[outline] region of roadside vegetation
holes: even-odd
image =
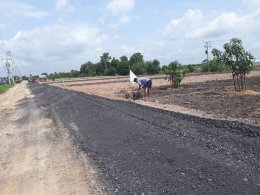
[[[0,94],[1,94],[5,93],[8,89],[14,86],[14,84],[2,84],[4,85],[0,85]]]
[[[253,65],[253,70],[255,70],[260,71],[260,65],[255,65],[254,67]]]

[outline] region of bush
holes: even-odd
[[[129,67],[128,62],[124,61],[122,61],[118,64],[117,73],[120,75],[128,75],[129,73]]]
[[[159,61],[155,59],[155,61],[154,59],[151,63],[150,61],[146,62],[145,63],[145,70],[147,74],[157,74],[159,73],[161,69],[160,67],[160,63]]]
[[[226,66],[222,63],[212,60],[207,63],[202,64],[201,67],[201,72],[221,72],[226,71],[228,70]]]
[[[143,62],[139,62],[134,64],[133,65],[131,68],[131,69],[135,74],[140,75],[145,73],[145,66]]]
[[[195,71],[195,67],[192,65],[187,65],[187,72],[189,73],[193,73]]]
[[[180,87],[180,84],[183,79],[185,75],[185,73],[182,66],[178,61],[174,61],[169,64],[165,70],[165,74],[170,76],[170,80],[171,86],[172,88],[176,88]]]
[[[106,75],[111,76],[117,75],[116,74],[117,72],[115,67],[111,67],[106,71]]]

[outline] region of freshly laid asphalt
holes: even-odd
[[[240,123],[207,119],[152,108],[129,102],[111,100],[42,84],[28,84],[35,96],[35,100],[40,107],[47,109],[53,119],[60,122],[73,138],[76,148],[84,152],[98,169],[98,179],[108,194],[259,194],[260,190],[260,127],[245,125]]]

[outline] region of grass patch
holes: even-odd
[[[5,93],[8,89],[14,86],[14,84],[9,85],[11,84],[3,84],[5,85],[0,85],[0,94],[1,94]]]
[[[260,65],[255,65],[254,67],[253,65],[253,70],[260,70]]]

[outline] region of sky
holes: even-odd
[[[119,58],[124,55],[130,57],[133,53],[141,52],[145,61],[158,59],[162,65],[166,65],[175,60],[183,64],[195,64],[200,63],[206,58],[204,45],[206,41],[210,41],[211,48],[223,49],[223,45],[232,38],[241,38],[245,49],[253,54],[256,59],[260,59],[260,0],[220,0],[216,1],[200,0],[43,0],[0,0],[0,59],[6,58],[6,51],[11,51],[11,56],[14,62],[13,67],[14,71],[19,70],[22,75],[61,72],[67,72],[73,69],[78,71],[82,64],[88,61],[95,63],[99,61],[102,54],[108,51],[111,57]],[[7,75],[4,62],[0,63],[0,76]]]

